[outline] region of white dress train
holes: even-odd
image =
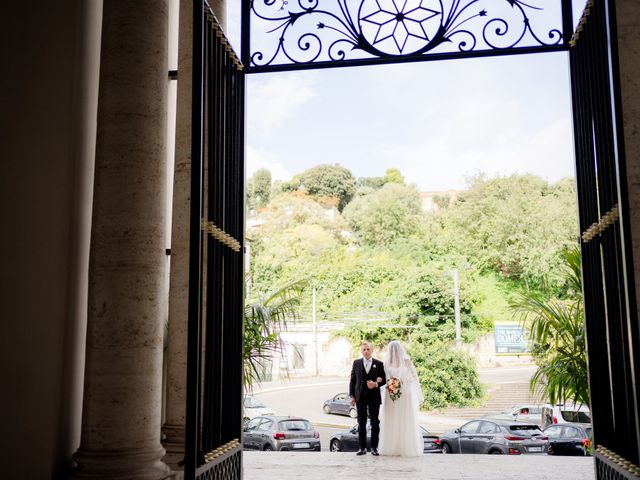
[[[391,455],[407,457],[419,456],[423,455],[423,438],[418,422],[419,405],[422,401],[422,393],[415,369],[409,359],[405,361],[399,368],[384,364],[387,381],[392,377],[398,378],[401,383],[401,396],[395,401],[391,399],[385,385],[381,389],[382,397],[381,420],[381,426],[379,450],[381,455]]]

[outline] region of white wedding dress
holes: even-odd
[[[415,368],[406,355],[401,355],[402,360],[396,363],[392,360],[384,365],[387,382],[393,377],[400,379],[401,385],[401,397],[393,401],[389,395],[386,386],[381,387],[382,400],[381,417],[381,426],[379,450],[381,455],[393,455],[406,457],[419,456],[423,455],[423,442],[422,433],[419,427],[418,418],[419,406],[423,398]]]

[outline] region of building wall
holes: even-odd
[[[2,266],[0,270],[0,290],[2,297],[0,344],[0,383],[3,393],[0,397],[0,405],[4,415],[0,445],[4,478],[44,479],[62,477],[70,459],[79,442],[82,393],[88,252],[92,188],[102,3],[98,0],[67,0],[59,2],[7,2],[0,18],[5,73],[0,77],[0,90],[3,96],[0,135],[3,147],[0,180],[0,201],[4,208],[0,239]]]
[[[285,346],[284,356],[274,358],[272,365],[272,379],[275,380],[288,375],[292,377],[299,376],[312,376],[316,374],[323,376],[334,376],[349,375],[353,358],[353,348],[350,342],[344,338],[332,338],[331,329],[320,326],[317,335],[317,368],[316,364],[316,335],[310,325],[298,325],[281,334],[281,338]]]

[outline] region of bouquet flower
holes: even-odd
[[[392,401],[394,401],[400,398],[402,393],[401,388],[401,381],[395,377],[391,377],[387,382],[387,390]]]

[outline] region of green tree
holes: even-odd
[[[531,379],[532,391],[543,392],[552,404],[570,401],[579,404],[589,404],[584,310],[581,295],[581,276],[579,247],[575,245],[563,250],[564,267],[563,272],[570,288],[566,299],[555,298],[543,292],[528,292],[521,295],[512,305],[514,310],[528,325],[534,353],[534,357],[539,368]]]
[[[270,171],[264,168],[262,168],[257,170],[249,181],[249,185],[251,185],[251,189],[250,193],[252,200],[250,205],[260,208],[265,207],[268,203],[271,197],[272,179]]]
[[[481,175],[473,178],[469,188],[459,194],[455,202],[446,209],[432,215],[429,224],[429,236],[440,242],[440,248],[461,253],[467,253],[470,259],[483,270],[494,270],[509,278],[520,280],[533,289],[543,288],[546,281],[561,286],[565,279],[556,274],[562,262],[560,251],[564,245],[574,242],[578,232],[575,187],[573,182],[569,180],[551,184],[541,178],[529,174],[488,179]]]
[[[333,198],[337,200],[337,207],[341,212],[356,192],[356,181],[351,172],[347,169],[338,164],[331,165],[323,164],[309,169],[295,176],[289,184],[284,188],[289,191],[293,191],[302,189],[307,192],[310,196],[317,199],[328,198]]]
[[[391,183],[387,183],[380,189],[365,195],[356,197],[345,209],[343,213],[345,217],[362,243],[366,245],[387,245],[399,238],[403,238],[422,234],[424,220],[422,212],[419,193],[414,187]]]
[[[279,332],[286,329],[288,323],[296,320],[300,303],[300,298],[306,286],[306,281],[302,280],[288,284],[253,302],[246,303],[244,311],[243,342],[243,365],[244,373],[243,378],[245,390],[250,391],[254,383],[262,381],[262,375],[264,371],[265,361],[276,355],[283,355],[284,351]]]
[[[367,189],[376,190],[382,188],[388,181],[383,177],[359,177],[357,181],[357,185],[359,193],[363,189]]]
[[[390,168],[386,170],[384,178],[385,183],[394,183],[404,185],[404,178],[401,173],[399,169],[395,168]]]
[[[415,366],[422,388],[424,399],[422,407],[426,409],[443,408],[451,405],[460,407],[476,404],[483,396],[483,389],[480,383],[475,363],[468,354],[454,349],[448,344],[440,342],[430,345],[413,343],[408,349]]]

